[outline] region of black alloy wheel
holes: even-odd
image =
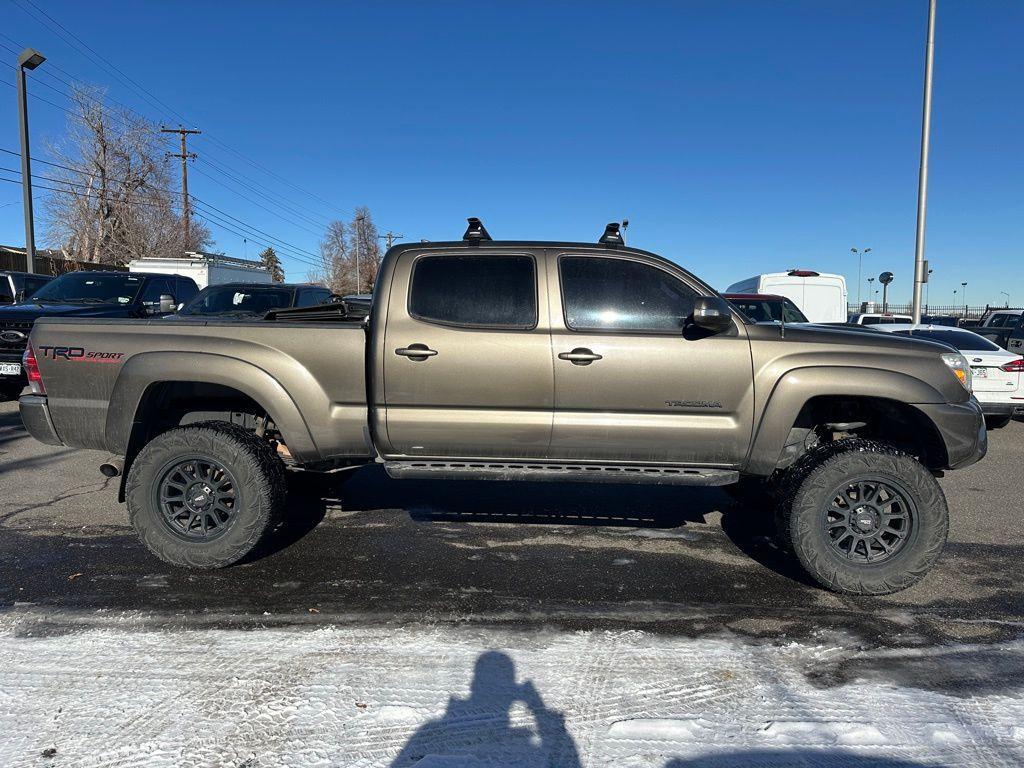
[[[877,477],[865,477],[846,482],[834,489],[824,515],[825,532],[835,552],[854,563],[877,564],[892,558],[902,550],[912,534],[916,515],[916,508],[909,493],[890,480]]]
[[[191,541],[211,541],[223,535],[233,523],[236,511],[241,501],[238,485],[230,471],[212,458],[198,455],[173,462],[163,474],[157,487],[158,503],[165,524],[173,534]]]

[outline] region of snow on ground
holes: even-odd
[[[816,644],[758,644],[737,639],[691,639],[628,631],[555,632],[469,627],[296,627],[253,629],[154,630],[115,622],[33,636],[22,618],[0,618],[0,766],[407,766],[592,766],[688,768],[731,766],[1014,766],[1024,764],[1024,681],[1015,673],[1024,667],[1024,645],[861,651],[852,640]]]

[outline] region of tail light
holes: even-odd
[[[29,343],[23,355],[23,366],[26,373],[31,390],[35,395],[45,395],[46,393],[42,378],[32,346]]]
[[[1009,362],[1000,367],[1001,370],[1007,372],[1015,372],[1019,373],[1024,372],[1024,358],[1020,358]]]

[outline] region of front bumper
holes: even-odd
[[[57,434],[48,410],[47,400],[46,396],[26,395],[19,398],[19,407],[21,418],[26,429],[33,438],[45,444],[54,445],[63,445]]]
[[[958,469],[971,465],[984,457],[988,448],[988,442],[982,406],[973,396],[969,401],[963,403],[931,404],[920,404],[915,406],[924,413],[936,427],[945,446],[947,457],[947,465],[949,469]]]
[[[27,384],[27,379],[22,366],[22,354],[20,351],[12,352],[8,350],[0,351],[0,363],[13,363],[18,364],[20,373],[13,376],[12,375],[0,374],[0,383],[7,384],[11,384],[20,382],[23,386]]]

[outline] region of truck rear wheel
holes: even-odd
[[[225,567],[238,562],[261,544],[282,515],[287,492],[284,466],[269,444],[236,424],[210,421],[173,429],[157,436],[142,449],[130,467],[125,489],[130,521],[147,548],[161,560],[179,567],[206,569]]]
[[[832,591],[856,595],[882,595],[905,589],[921,579],[937,560],[944,547],[948,531],[948,509],[943,493],[933,475],[914,458],[882,443],[859,439],[836,442],[807,457],[793,481],[786,485],[779,510],[780,536],[785,539],[804,569],[816,581]]]

